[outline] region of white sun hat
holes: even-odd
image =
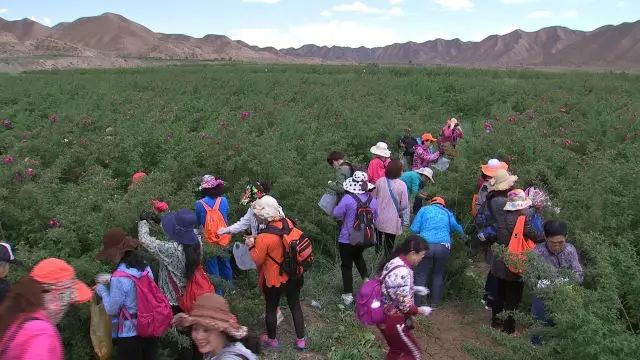
[[[384,142],[378,142],[376,145],[370,148],[370,152],[376,155],[377,155],[388,158],[391,156],[391,153],[389,149],[388,150],[388,145]]]
[[[430,182],[435,182],[433,178],[433,170],[427,167],[423,167],[425,168],[422,168],[415,170],[415,172],[426,176],[432,181]]]

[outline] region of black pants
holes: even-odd
[[[339,251],[341,262],[341,267],[343,286],[343,293],[346,294],[353,293],[353,273],[352,275],[353,264],[355,264],[360,275],[363,279],[369,276],[366,264],[363,255],[364,248],[348,244],[338,243]]]
[[[192,338],[190,328],[178,330],[181,334],[188,337],[191,343],[191,348],[186,347],[182,347],[177,349],[177,360],[203,360],[203,355],[199,351]],[[173,315],[183,312],[181,308],[177,305],[173,305],[172,308]]]
[[[303,315],[300,302],[300,292],[304,282],[303,278],[299,279],[290,279],[279,287],[263,287],[263,293],[265,298],[266,304],[265,318],[268,338],[272,339],[276,339],[277,333],[277,311],[283,291],[286,296],[288,305],[291,312],[294,323],[295,332],[298,339],[305,338],[305,328]]]
[[[378,241],[376,244],[376,254],[379,254],[382,249],[384,250],[384,255],[385,259],[392,253],[395,243],[396,235],[382,232],[378,231],[377,233]]]
[[[493,325],[496,326],[500,324],[500,320],[496,316],[504,311],[515,311],[519,306],[523,295],[524,283],[521,281],[511,281],[497,278],[497,288],[496,297],[493,305],[492,320]],[[502,324],[502,330],[507,333],[510,334],[515,332],[515,320],[512,316],[508,316]]]
[[[423,205],[423,199],[417,196],[416,195],[413,205],[413,211],[412,216],[415,217],[422,207]]]
[[[143,338],[137,336],[133,337],[112,339],[116,350],[116,360],[154,360],[158,359],[159,345],[159,338]]]

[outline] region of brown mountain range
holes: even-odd
[[[262,48],[250,45],[240,40],[234,41],[223,35],[208,35],[202,38],[196,38],[186,35],[157,33],[118,14],[106,13],[98,16],[81,18],[73,22],[61,23],[51,28],[28,19],[9,21],[0,18],[0,57],[22,57],[32,55],[56,55],[60,57],[91,59],[100,59],[101,64],[110,59],[119,64],[128,59],[132,63],[137,59],[151,58],[158,59],[194,59],[198,60],[231,59],[262,62],[335,62],[433,65],[438,64],[480,67],[510,67],[515,66],[562,67],[640,68],[640,21],[612,26],[605,26],[589,32],[577,31],[562,27],[551,27],[532,32],[517,30],[505,35],[492,35],[479,42],[465,42],[458,39],[449,40],[437,39],[421,43],[409,42],[373,48],[305,45],[296,49]]]

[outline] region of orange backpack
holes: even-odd
[[[471,204],[471,208],[470,212],[471,216],[475,218],[478,212],[477,205],[478,195],[476,194],[474,194],[472,198]]]
[[[506,259],[507,267],[511,272],[517,275],[522,275],[526,269],[526,254],[535,247],[535,243],[529,239],[524,238],[524,228],[526,219],[525,215],[518,218],[509,243],[507,251],[507,255],[508,259]]]
[[[231,241],[232,235],[230,234],[220,235],[216,234],[219,229],[227,227],[226,222],[222,214],[219,210],[219,206],[222,198],[218,196],[212,209],[202,200],[199,201],[206,211],[205,222],[203,228],[203,237],[208,243],[218,245],[222,247],[227,247]]]

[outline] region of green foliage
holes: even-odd
[[[570,226],[570,239],[580,250],[586,266],[585,287],[564,286],[543,294],[558,326],[542,329],[547,345],[533,349],[526,338],[516,339],[495,335],[501,349],[469,349],[477,358],[543,359],[577,358],[634,359],[640,348],[636,333],[640,322],[639,238],[640,232],[638,133],[640,83],[637,76],[622,74],[552,73],[441,68],[393,68],[368,65],[363,67],[242,65],[229,64],[209,66],[39,72],[0,77],[0,119],[11,118],[14,129],[0,129],[0,156],[11,155],[17,159],[12,165],[0,165],[0,236],[16,245],[21,256],[32,263],[46,256],[65,257],[78,268],[79,276],[86,281],[107,268],[92,261],[105,230],[119,225],[134,234],[136,217],[156,198],[167,201],[172,209],[194,206],[198,177],[207,172],[225,178],[234,220],[247,211],[237,203],[246,179],[272,179],[275,196],[315,241],[314,245],[322,255],[319,268],[308,275],[305,297],[324,301],[325,311],[317,315],[327,322],[310,326],[311,348],[336,359],[379,358],[381,349],[368,330],[360,328],[349,312],[337,310],[339,274],[335,264],[335,224],[315,206],[333,172],[323,160],[329,150],[342,149],[357,163],[366,163],[370,146],[381,139],[393,145],[404,127],[437,133],[447,117],[460,118],[466,135],[459,148],[460,154],[446,174],[438,173],[431,193],[443,195],[465,225],[470,223],[468,209],[480,163],[497,156],[508,159],[522,186],[534,184],[547,188]],[[448,296],[476,300],[480,279],[470,274],[462,246],[457,244],[450,264],[447,282]],[[87,332],[86,310],[71,313],[61,326],[70,359],[90,359]],[[238,291],[246,297],[233,300],[241,318],[256,326],[262,307],[259,292],[248,283]],[[130,176],[141,169],[150,175],[140,184],[129,189]],[[484,134],[483,122],[493,118],[494,133]],[[56,217],[63,227],[49,230],[47,223]],[[251,111],[250,119],[240,119],[241,111]],[[27,167],[34,169],[34,177],[24,176]],[[516,117],[515,125],[505,121],[510,114]],[[59,117],[55,124],[47,119],[52,113]],[[16,174],[22,174],[22,182],[15,182]]]

